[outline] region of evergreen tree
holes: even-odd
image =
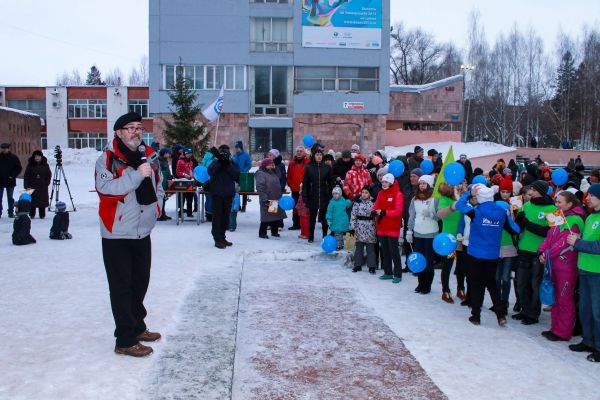
[[[104,86],[106,83],[102,81],[101,74],[98,68],[94,65],[93,64],[88,73],[85,85],[95,85]]]
[[[195,119],[201,110],[196,103],[197,95],[191,88],[192,83],[189,79],[185,79],[183,75],[183,65],[179,65],[176,70],[176,79],[175,84],[169,94],[171,102],[170,111],[172,112],[173,122],[163,119],[165,125],[164,136],[169,146],[179,143],[187,147],[191,147],[197,149],[201,152],[205,150],[209,142],[209,135],[204,124]]]
[[[570,51],[566,51],[563,55],[559,66],[557,70],[556,87],[556,93],[554,98],[552,104],[560,124],[561,136],[570,139],[570,131],[569,127],[575,103],[574,95],[574,91],[577,77],[577,73],[575,67],[575,61]]]

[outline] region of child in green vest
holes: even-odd
[[[587,197],[588,206],[594,211],[586,219],[582,235],[572,234],[568,236],[567,242],[579,252],[578,259],[580,286],[579,314],[582,326],[582,342],[568,347],[573,351],[593,353],[586,358],[591,362],[600,362],[600,183],[589,186]]]
[[[539,261],[537,252],[549,230],[546,214],[557,210],[552,199],[548,196],[549,185],[546,181],[538,180],[532,183],[527,190],[527,194],[530,198],[529,202],[525,203],[522,210],[517,215],[516,221],[520,226],[522,234],[518,247],[517,289],[521,308],[520,312],[511,317],[516,320],[521,320],[522,324],[529,325],[538,323],[541,310],[541,305],[539,295],[539,288],[542,280],[544,267]]]

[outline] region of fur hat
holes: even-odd
[[[486,202],[493,201],[494,195],[494,190],[483,185],[475,185],[478,186],[476,197],[479,204]]]
[[[546,181],[542,180],[536,180],[529,186],[534,190],[535,190],[543,196],[547,196],[548,195],[549,185]]]
[[[333,188],[332,193],[332,195],[338,194],[341,195],[342,193],[342,189],[338,186],[337,185]]]
[[[431,175],[422,175],[419,179],[418,183],[423,182],[427,183],[432,189],[434,186],[434,177]]]
[[[395,179],[393,175],[390,173],[388,173],[384,175],[382,179],[382,182],[387,182],[391,184],[393,184]]]

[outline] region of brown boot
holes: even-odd
[[[443,293],[442,296],[442,300],[448,303],[453,304],[454,302],[453,298],[451,297],[450,293]]]
[[[457,293],[457,297],[462,301],[464,301],[466,299],[466,295],[464,291],[460,290],[458,290]]]
[[[157,332],[152,332],[148,330],[146,330],[140,334],[136,337],[137,340],[147,342],[153,342],[158,340],[161,338],[161,334]]]
[[[144,357],[150,355],[154,350],[150,347],[139,343],[127,348],[116,347],[116,345],[114,350],[116,354],[122,355],[126,355],[136,357]]]

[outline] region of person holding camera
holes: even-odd
[[[141,357],[151,354],[153,349],[140,343],[140,341],[151,342],[161,338],[160,333],[149,331],[144,321],[147,314],[143,301],[149,286],[151,262],[151,232],[161,211],[158,199],[162,200],[164,193],[160,180],[160,167],[155,151],[150,147],[143,144],[142,137],[143,133],[142,118],[138,113],[130,112],[118,118],[114,125],[115,136],[95,164],[95,184],[100,200],[99,211],[103,258],[109,286],[111,305],[116,327],[114,334],[116,338],[115,353],[128,356]]]

